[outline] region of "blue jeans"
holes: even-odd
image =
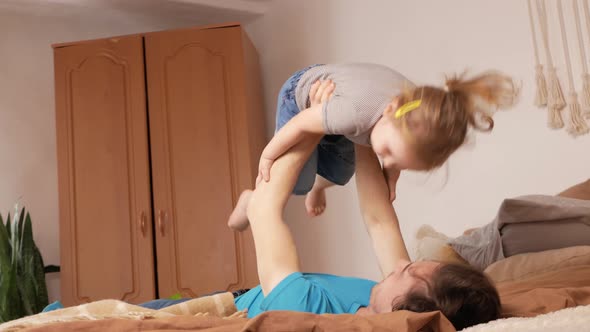
[[[325,135],[304,165],[296,183],[294,188],[293,193],[297,195],[306,195],[312,188],[317,174],[331,182],[338,185],[346,185],[354,173],[355,169],[355,159],[354,144],[345,137],[340,135]],[[276,119],[276,132],[286,124],[291,119],[299,113],[300,109],[296,103],[295,92],[298,83],[302,75],[315,65],[299,71],[292,75],[284,84],[279,92]]]

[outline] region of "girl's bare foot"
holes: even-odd
[[[324,211],[326,207],[326,200],[325,189],[319,188],[314,187],[306,196],[305,202],[306,210],[309,216],[313,217],[321,215]]]
[[[236,231],[242,231],[248,228],[249,222],[247,216],[247,209],[250,198],[253,190],[246,190],[242,192],[234,209],[228,220],[228,226]]]

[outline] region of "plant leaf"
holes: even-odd
[[[49,303],[47,287],[46,282],[46,277],[44,269],[44,262],[41,254],[35,244],[34,268],[33,272],[36,280],[37,288],[36,297],[37,295],[37,304],[36,313],[41,312]]]
[[[32,269],[34,251],[33,248],[34,246],[32,234],[32,227],[30,217],[28,214],[24,215],[24,208],[23,208],[19,224],[21,231],[20,237],[21,239],[19,246],[20,246],[20,255],[18,263],[17,276],[19,280],[19,290],[26,314],[28,315],[32,315],[34,310],[35,286],[34,278],[32,278]]]
[[[23,208],[15,217],[10,225],[10,216],[5,225],[0,221],[0,323],[40,312],[48,304],[48,300],[42,256],[34,242],[31,217]]]
[[[11,225],[11,219],[10,213],[8,213],[6,221],[6,228],[8,233],[8,237],[10,240],[11,236],[11,230],[12,232]]]
[[[11,253],[10,242],[8,237],[8,233],[4,224],[0,225],[0,321],[4,322],[22,317],[22,303],[21,303],[17,286],[16,272],[15,267],[12,263],[11,258]]]
[[[25,214],[25,208],[23,207],[20,212],[19,216],[18,227],[19,237],[18,243],[15,244],[18,246],[17,257],[18,261],[16,262],[21,262],[24,258],[23,256],[22,258],[23,252],[23,244],[24,230],[25,222],[24,224]]]
[[[3,223],[0,227],[0,271],[9,271],[12,269],[11,258],[11,249],[9,240],[7,232]]]
[[[43,272],[44,266],[41,256],[34,242],[33,236],[31,219],[29,213],[26,213],[22,237],[22,254],[21,267],[19,277],[23,285],[21,290],[21,295],[27,314],[34,314],[41,311],[47,304],[47,293],[45,280],[45,276]]]
[[[23,317],[23,309],[21,300],[20,300],[16,278],[16,274],[9,264],[8,269],[3,266],[0,272],[0,321],[5,322]]]
[[[6,222],[6,226],[9,237],[9,239],[11,238],[12,230],[12,224],[10,212],[9,212],[7,216]]]
[[[12,252],[9,233],[2,221],[0,228],[0,321],[4,322],[18,318],[22,309],[16,284],[16,272],[12,263]]]

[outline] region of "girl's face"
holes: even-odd
[[[423,170],[427,168],[416,157],[409,144],[407,144],[401,132],[393,123],[391,116],[397,108],[397,102],[395,99],[386,109],[383,116],[378,120],[371,133],[370,139],[373,150],[383,164],[383,168],[394,168],[400,170],[410,169],[411,170]]]

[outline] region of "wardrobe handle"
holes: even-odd
[[[165,236],[165,228],[164,213],[162,210],[158,210],[157,215],[157,222],[158,226],[161,236]]]
[[[145,210],[140,213],[139,222],[139,224],[143,237],[146,237],[147,233],[147,223]]]

